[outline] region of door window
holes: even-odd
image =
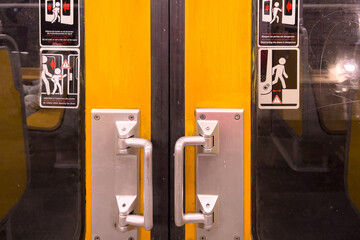
[[[256,231],[253,235],[260,239],[360,239],[360,199],[359,195],[360,179],[360,154],[358,145],[360,137],[359,121],[360,117],[359,91],[360,71],[360,2],[356,0],[349,1],[329,0],[323,1],[303,0],[300,11],[300,105],[299,109],[268,110],[257,108],[253,117],[255,130],[253,151],[254,185],[255,189],[253,198],[255,206],[253,221]]]
[[[0,1],[0,10],[1,31],[0,40],[0,106],[0,204],[0,239],[80,239],[83,221],[83,158],[83,108],[80,100],[80,107],[75,109],[49,108],[40,107],[39,100],[40,92],[45,91],[45,86],[41,84],[41,76],[42,70],[39,39],[39,0],[29,0],[25,1]],[[55,83],[50,83],[51,90],[55,89]]]

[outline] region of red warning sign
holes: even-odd
[[[70,65],[69,65],[67,60],[64,60],[64,61],[61,67],[63,69],[71,69]]]
[[[276,95],[272,103],[275,104],[281,104],[282,103],[278,95]]]

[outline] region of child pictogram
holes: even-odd
[[[62,95],[63,93],[63,89],[62,84],[59,83],[67,76],[67,74],[63,75],[62,76],[61,70],[60,68],[56,68],[54,72],[54,74],[51,79],[51,80],[54,84],[54,88],[52,94],[54,95],[58,89],[59,93],[58,94]]]

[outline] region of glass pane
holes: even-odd
[[[79,239],[82,231],[83,200],[83,133],[83,114],[82,105],[77,109],[43,108],[39,107],[39,100],[40,92],[46,90],[40,88],[42,70],[39,39],[39,0],[34,0],[17,1],[0,1],[0,18],[1,24],[0,49],[0,156],[0,238],[5,240],[14,239],[30,240],[37,239]]]
[[[360,141],[360,94],[359,90],[360,70],[360,0],[303,0],[300,15],[300,108],[296,110],[260,110],[257,106],[253,117],[256,131],[254,154],[254,174],[256,193],[254,198],[256,209],[255,217],[256,235],[259,239],[308,239],[337,239],[360,239]]]

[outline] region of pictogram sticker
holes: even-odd
[[[260,47],[269,46],[295,47],[298,46],[299,26],[299,13],[298,0],[258,0],[258,44]]]
[[[65,46],[65,47],[70,46],[79,46],[80,44],[79,35],[80,37],[80,15],[79,0],[39,0],[39,7],[40,15],[39,13],[40,37],[40,46],[54,46],[58,47]]]
[[[80,65],[79,50],[75,49],[69,49],[41,48],[41,67],[42,65],[41,79],[40,106],[43,108],[76,108],[79,106],[80,82],[80,72],[79,74]]]
[[[259,71],[258,83],[259,91],[258,101],[260,109],[295,109],[299,108],[299,50],[296,48],[290,48],[286,49],[282,48],[269,48],[265,49],[260,49],[258,54],[259,58]]]

